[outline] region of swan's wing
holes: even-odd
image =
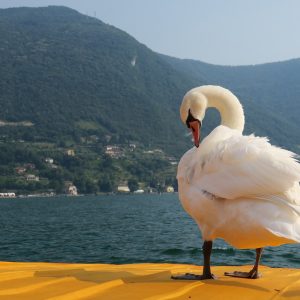
[[[233,199],[241,197],[249,197],[282,193],[288,190],[294,186],[295,182],[300,181],[300,164],[296,161],[294,153],[271,145],[266,138],[256,137],[252,135],[248,136],[243,136],[234,130],[228,138],[228,128],[227,131],[227,136],[224,140],[219,140],[221,129],[218,135],[208,137],[203,146],[204,155],[201,155],[201,149],[188,153],[184,160],[185,160],[183,169],[188,181],[199,188],[217,196],[228,199]],[[225,130],[223,135],[226,136]]]

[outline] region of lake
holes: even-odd
[[[116,263],[114,264],[149,262],[162,262],[202,264],[202,256],[201,251],[202,241],[198,228],[194,222],[183,210],[176,194],[151,194],[147,195],[122,195],[100,196],[66,197],[0,199],[0,261],[7,261],[79,262],[90,263]],[[229,265],[254,264],[255,250],[237,250],[220,239],[213,243],[212,265]],[[269,247],[264,250],[262,264],[274,267],[300,267],[300,245],[285,245],[280,247]]]

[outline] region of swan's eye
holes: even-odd
[[[186,124],[189,129],[190,127],[190,122],[197,120],[192,116],[192,115],[190,111],[190,110],[189,108],[188,116],[186,120]]]
[[[199,120],[193,117],[193,116],[190,111],[189,109],[189,112],[186,122],[187,127],[190,128],[191,128],[190,123],[196,121],[200,122],[199,123],[200,128],[202,126],[202,122]]]

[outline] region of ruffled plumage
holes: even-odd
[[[241,132],[221,125],[214,129],[202,142],[198,148],[193,148],[184,154],[179,164],[177,176],[179,185],[179,195],[183,206],[198,224],[204,239],[209,240],[216,238],[222,238],[237,248],[254,248],[300,242],[300,165],[297,161],[294,153],[271,145],[266,138],[251,136],[243,136]]]

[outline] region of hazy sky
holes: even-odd
[[[0,0],[0,8],[23,6],[33,6],[64,5],[98,18],[125,31],[153,50],[161,53],[181,58],[190,58],[216,64],[230,65],[253,64],[283,60],[300,57],[300,0],[74,0]]]

